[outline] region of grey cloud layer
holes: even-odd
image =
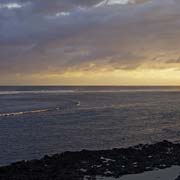
[[[159,63],[170,63],[171,59],[164,58],[167,54],[172,60],[179,58],[178,50],[180,46],[179,30],[180,26],[180,4],[178,0],[138,0],[133,4],[108,6],[104,5],[96,8],[95,5],[101,2],[100,0],[42,0],[0,0],[0,30],[0,73],[34,73],[44,71],[60,72],[70,68],[97,68],[104,66],[116,69],[134,69],[147,62],[154,64]],[[13,5],[9,8],[2,6],[4,4]],[[95,66],[89,66],[89,64],[95,64]]]

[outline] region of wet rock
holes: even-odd
[[[117,149],[107,150],[93,151],[83,150],[79,152],[65,152],[60,154],[56,154],[52,156],[45,156],[39,160],[24,161],[13,163],[11,165],[4,167],[0,167],[0,180],[72,180],[82,180],[86,177],[90,179],[94,179],[98,176],[114,177],[117,178],[122,176],[126,174],[133,174],[140,173],[146,171],[150,171],[154,169],[163,169],[169,167],[173,165],[180,165],[180,144],[174,144],[168,141],[164,141],[158,143],[149,145],[149,144],[142,145],[142,144],[133,147]],[[176,180],[180,180],[179,176]]]

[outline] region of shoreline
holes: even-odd
[[[96,179],[96,176],[107,177],[119,178],[125,175],[142,173],[147,171],[151,171],[159,169],[163,169],[168,168],[172,166],[180,166],[180,144],[177,144],[166,141],[153,144],[142,144],[134,146],[127,148],[117,148],[109,150],[84,150],[75,152],[71,152],[67,151],[63,153],[50,156],[46,155],[42,158],[38,160],[23,161],[12,163],[11,165],[7,166],[0,167],[0,179],[3,180],[52,180],[83,180],[86,176],[90,179]],[[180,180],[180,176],[175,179]]]

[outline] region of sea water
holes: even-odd
[[[50,154],[59,153],[65,151],[75,151],[85,149],[108,149],[132,146],[141,143],[152,143],[166,139],[177,143],[180,139],[180,87],[117,87],[104,86],[98,87],[56,87],[33,87],[29,86],[23,87],[8,87],[0,87],[0,165],[5,165],[18,160],[39,158],[46,154]]]

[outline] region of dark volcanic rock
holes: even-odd
[[[14,163],[9,166],[3,167],[0,168],[0,180],[72,180],[82,180],[85,176],[90,177],[94,177],[98,175],[103,176],[119,177],[126,174],[132,174],[139,173],[152,170],[156,168],[163,169],[169,167],[173,165],[180,165],[180,144],[174,144],[168,141],[164,141],[151,145],[140,145],[132,147],[126,148],[107,150],[93,151],[83,150],[79,152],[65,152],[61,154],[56,154],[50,157],[45,155],[41,160],[23,161]]]

